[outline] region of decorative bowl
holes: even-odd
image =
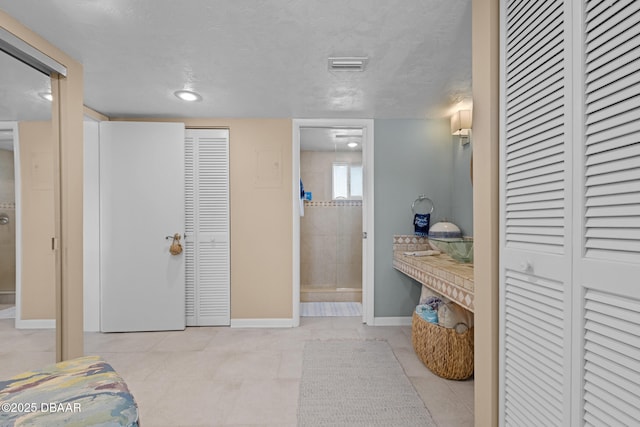
[[[443,221],[437,222],[430,227],[428,234],[429,238],[441,239],[462,238],[462,234],[460,228],[452,222],[448,222],[446,219]]]
[[[472,238],[463,238],[439,239],[429,238],[429,242],[431,246],[436,248],[441,251],[445,252],[455,260],[462,263],[473,263],[473,254],[474,242]]]

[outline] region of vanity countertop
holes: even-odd
[[[393,264],[394,268],[416,280],[423,285],[445,296],[470,311],[474,312],[474,275],[473,264],[466,264],[455,261],[449,256],[445,254],[418,257],[404,254],[406,252],[423,251],[431,249],[427,238],[414,235],[395,235],[393,239]]]

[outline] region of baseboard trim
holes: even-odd
[[[230,327],[235,328],[289,328],[293,327],[293,319],[289,318],[268,318],[264,319],[230,319]]]
[[[404,316],[402,317],[374,317],[373,326],[411,326],[412,322],[412,316]]]
[[[16,329],[55,329],[56,325],[55,319],[41,319],[19,320],[16,319],[15,325]]]

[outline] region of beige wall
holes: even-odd
[[[57,261],[56,312],[56,360],[64,360],[83,355],[83,297],[82,292],[83,264],[83,217],[82,213],[83,149],[83,66],[41,37],[4,12],[0,10],[0,26],[67,68],[67,77],[52,76],[52,92],[54,96],[52,107],[52,120],[54,140],[58,153],[55,171],[58,171],[56,207],[56,235],[59,241],[59,248],[56,252]]]
[[[241,120],[229,121],[230,137],[230,202],[231,224],[231,319],[254,318],[292,318],[292,202],[292,121],[288,119],[275,120]]]
[[[230,132],[230,208],[231,286],[231,319],[288,319],[292,317],[292,205],[293,201],[292,170],[292,121],[287,119],[171,119],[141,118],[134,121],[166,121],[183,122],[189,128],[228,128]]]
[[[8,215],[9,223],[4,225],[0,225],[0,294],[4,292],[15,292],[15,287],[16,270],[15,247],[16,240],[15,229],[15,190],[14,167],[14,152],[9,150],[0,149],[0,213]]]
[[[472,44],[473,116],[473,154],[474,158],[473,185],[474,238],[475,242],[474,262],[475,302],[475,362],[475,425],[479,427],[498,426],[498,325],[499,303],[498,299],[499,223],[498,213],[499,205],[498,179],[499,163],[499,0],[472,0]]]
[[[22,319],[55,319],[55,254],[51,247],[51,239],[55,234],[54,189],[54,175],[53,166],[54,146],[51,121],[44,122],[19,122],[19,138],[22,208],[22,264],[21,305]]]

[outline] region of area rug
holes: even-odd
[[[300,316],[305,317],[320,317],[341,316],[345,317],[350,316],[362,316],[362,304],[357,302],[305,302],[300,304]]]
[[[305,344],[298,410],[298,426],[408,426],[414,427],[418,426],[435,427],[436,425],[427,409],[400,365],[388,343],[381,340],[334,340],[330,341],[309,341]]]

